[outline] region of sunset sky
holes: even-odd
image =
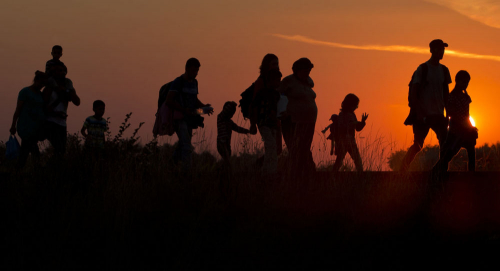
[[[241,92],[257,78],[260,62],[266,53],[274,53],[279,57],[281,70],[285,76],[291,73],[292,62],[306,56],[316,65],[310,74],[314,81],[319,111],[315,143],[319,144],[321,136],[319,132],[327,125],[330,115],[338,112],[343,97],[349,93],[356,93],[361,100],[357,115],[369,113],[367,125],[361,136],[378,134],[398,148],[410,147],[413,137],[411,128],[402,125],[409,111],[407,104],[408,83],[414,70],[429,58],[428,43],[438,37],[449,44],[442,63],[449,68],[453,78],[459,70],[466,69],[472,76],[468,91],[472,98],[471,113],[479,130],[478,145],[499,142],[500,123],[496,120],[500,105],[500,1],[476,0],[372,0],[329,1],[267,0],[237,1],[224,0],[160,1],[115,1],[75,0],[41,1],[3,0],[0,6],[0,72],[2,113],[0,120],[1,139],[6,141],[19,90],[30,84],[36,69],[43,70],[53,45],[58,44],[64,48],[62,60],[68,67],[68,74],[82,100],[81,107],[69,106],[68,129],[70,133],[78,132],[86,117],[92,115],[92,102],[99,98],[106,102],[106,117],[111,117],[111,128],[114,133],[126,114],[133,111],[132,126],[146,122],[140,134],[144,142],[150,140],[159,88],[183,73],[185,61],[192,56],[200,60],[199,84],[200,100],[213,105],[217,114],[226,100],[239,101]],[[206,118],[206,131],[215,147],[216,115]],[[425,144],[438,144],[433,134]],[[243,139],[235,136],[234,142]]]

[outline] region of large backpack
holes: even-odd
[[[157,111],[155,117],[155,121],[153,129],[153,134],[156,138],[159,135],[168,135],[170,136],[174,134],[174,120],[179,119],[183,117],[181,113],[169,107],[165,104],[171,85],[174,82],[172,81],[161,87],[159,91],[158,106]]]
[[[416,72],[414,72],[408,85],[409,88],[408,93],[408,104],[410,108],[410,112],[404,123],[406,125],[413,125],[417,120],[417,116],[415,110],[412,106],[415,102],[412,98],[414,96],[418,99],[420,98],[420,94],[417,89],[415,84],[412,84],[415,76]],[[443,70],[444,77],[443,88],[443,99],[445,103],[447,102],[449,91],[447,87],[448,80],[447,75],[449,75],[449,69],[444,65],[440,64]],[[424,78],[423,88],[429,83],[427,81],[428,67],[426,62],[419,65],[422,71],[421,78]],[[414,92],[416,95],[413,95]]]
[[[239,102],[239,106],[243,115],[244,119],[246,119],[250,117],[250,107],[253,100],[255,86],[253,82],[252,85],[246,89],[246,90],[241,93],[241,97],[242,97]]]
[[[158,106],[158,110],[159,110],[161,106],[165,101],[167,97],[168,93],[170,89],[170,87],[173,81],[170,82],[165,84],[161,87],[159,91]]]

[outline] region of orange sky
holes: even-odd
[[[49,59],[51,46],[58,43],[65,49],[61,60],[67,64],[70,77],[83,102],[80,107],[69,106],[68,130],[73,133],[79,130],[85,118],[92,114],[92,100],[103,99],[107,105],[105,116],[111,117],[111,128],[115,133],[126,113],[133,112],[132,123],[146,122],[141,134],[143,142],[152,138],[151,134],[158,91],[161,85],[182,74],[185,61],[190,57],[197,57],[202,63],[199,75],[200,99],[213,105],[218,113],[226,100],[238,101],[240,93],[256,79],[261,59],[267,53],[275,53],[280,59],[280,67],[285,76],[290,74],[292,62],[301,57],[309,57],[315,65],[311,75],[316,84],[315,88],[319,110],[315,141],[317,147],[321,138],[319,131],[326,126],[330,115],[337,112],[343,97],[348,93],[355,93],[362,99],[356,115],[366,112],[370,114],[367,127],[360,135],[366,138],[370,132],[384,137],[384,144],[392,143],[397,148],[408,147],[412,140],[411,128],[402,125],[407,113],[407,85],[415,68],[429,58],[430,54],[350,49],[283,39],[274,34],[289,36],[299,35],[318,41],[357,46],[379,45],[384,46],[398,45],[427,48],[430,40],[440,37],[451,46],[447,49],[481,55],[499,56],[500,34],[498,8],[483,0],[457,1],[435,0],[354,0],[344,4],[339,1],[256,0],[250,1],[97,1],[93,0],[37,1],[5,0],[0,11],[0,60],[0,76],[3,113],[0,117],[0,132],[6,141],[19,90],[30,84],[35,70],[43,70],[45,62]],[[500,62],[486,59],[469,59],[445,54],[442,64],[448,65],[453,77],[461,69],[467,69],[473,77],[468,90],[472,98],[471,113],[479,130],[478,145],[499,141],[500,124],[492,120],[498,111]],[[214,141],[216,136],[216,116],[207,117],[205,133]],[[432,135],[425,143],[437,144],[436,138]],[[234,141],[239,141],[244,137],[235,137]]]

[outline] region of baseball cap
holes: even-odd
[[[430,48],[441,48],[448,47],[448,44],[443,42],[441,39],[436,39],[432,41],[431,41],[429,45]]]

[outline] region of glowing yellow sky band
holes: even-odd
[[[401,52],[421,54],[429,54],[429,48],[416,47],[412,46],[398,45],[352,45],[333,42],[323,41],[312,39],[304,36],[298,35],[292,35],[272,34],[272,36],[283,39],[288,40],[301,42],[311,44],[339,48],[361,50],[385,51],[392,52]],[[446,49],[446,55],[464,58],[477,59],[491,60],[500,62],[500,56],[490,55],[484,55],[469,53]]]

